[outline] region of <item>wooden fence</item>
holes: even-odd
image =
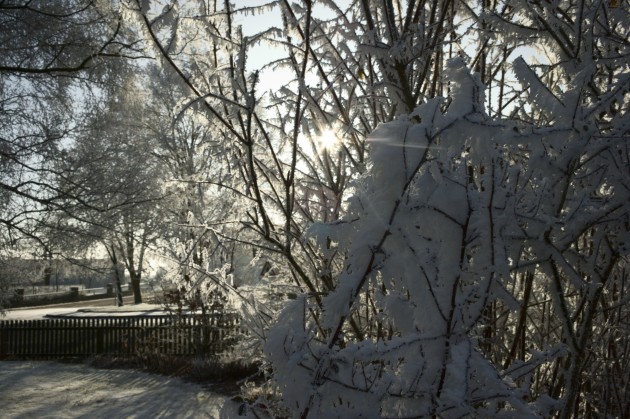
[[[239,317],[232,313],[222,313],[206,316],[131,316],[109,317],[61,318],[38,320],[20,320],[0,321],[0,359],[13,357],[38,358],[81,357],[106,354],[132,356],[154,353],[169,355],[206,355],[218,353],[228,348],[238,337],[240,333]]]

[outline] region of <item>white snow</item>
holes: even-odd
[[[79,364],[64,364],[51,361],[32,362],[28,361],[1,361],[0,366],[0,405],[2,409],[0,415],[3,419],[22,418],[108,418],[219,418],[227,397],[215,393],[196,384],[185,382],[180,379],[150,374],[132,370],[109,370],[99,369]],[[226,410],[233,410],[235,403],[227,400]]]
[[[139,316],[162,315],[169,313],[160,305],[143,303],[142,304],[130,305],[119,307],[112,306],[71,308],[67,307],[26,308],[7,310],[5,317],[0,317],[0,321],[5,320],[36,320],[43,319],[47,317],[55,317],[59,316],[68,317],[119,316]]]
[[[112,369],[99,369],[80,364],[68,364],[51,361],[0,361],[0,402],[2,419],[21,418],[178,418],[210,418],[229,417],[238,406],[234,401],[224,408],[226,397],[213,392],[206,387],[176,378],[146,373],[134,370]],[[165,314],[160,305],[139,304],[120,307],[90,307],[78,308],[56,307],[17,309],[8,311],[2,320],[31,320],[44,318],[48,315],[74,317]]]
[[[77,308],[32,308],[28,309],[20,309],[10,310],[6,311],[5,316],[0,316],[0,321],[7,320],[37,320],[45,318],[46,315],[63,315],[77,312]]]

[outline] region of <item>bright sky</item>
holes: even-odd
[[[274,27],[282,28],[282,22],[280,12],[278,6],[260,13],[254,13],[242,14],[236,20],[237,24],[241,24],[244,36],[251,36]],[[262,42],[250,48],[248,58],[248,69],[260,69],[265,65],[286,56],[286,52],[280,47],[272,45],[267,42]],[[294,77],[293,72],[285,68],[266,68],[260,75],[260,84],[264,90],[277,90],[283,86]],[[328,18],[334,15],[331,10],[320,4],[315,4],[313,11],[313,15],[319,18]],[[235,4],[239,8],[246,8],[265,4],[260,0],[240,0]]]

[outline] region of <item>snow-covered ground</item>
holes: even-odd
[[[162,315],[165,313],[161,305],[144,303],[135,305],[127,305],[120,307],[111,306],[95,307],[88,306],[80,308],[74,307],[52,306],[48,306],[44,308],[24,308],[8,310],[5,317],[0,316],[0,320],[32,320],[58,316],[71,317],[112,316],[133,316]]]
[[[221,417],[231,416],[238,406],[222,395],[213,392],[211,387],[185,382],[181,379],[151,374],[133,370],[111,369],[99,369],[81,364],[68,364],[51,361],[0,361],[0,419],[29,418],[91,418],[219,418],[224,404],[228,403]],[[0,320],[21,320],[40,319],[52,316],[77,317],[131,315],[149,315],[164,314],[159,305],[140,304],[120,307],[88,307],[78,308],[56,307],[17,309],[8,311]]]
[[[109,370],[99,369],[79,364],[64,364],[51,361],[34,362],[28,361],[0,361],[0,415],[3,419],[24,418],[91,418],[218,418],[225,403],[229,403],[225,410],[233,410],[232,402],[204,387],[178,379],[130,370]]]

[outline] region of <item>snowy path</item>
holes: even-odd
[[[179,379],[149,374],[131,370],[102,370],[79,364],[64,364],[53,362],[29,362],[1,361],[0,366],[0,415],[3,419],[24,418],[101,418],[105,419],[124,418],[219,418],[219,413],[225,401],[225,397],[204,389],[198,385],[184,382]]]

